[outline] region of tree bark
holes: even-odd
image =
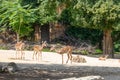
[[[113,48],[113,43],[111,35],[112,30],[104,30],[103,35],[103,55],[107,55],[106,54],[110,56],[110,57],[114,57]]]
[[[41,41],[47,41],[48,44],[50,41],[50,35],[49,28],[49,24],[43,24],[45,25],[41,26]]]
[[[19,42],[19,33],[15,33],[17,34],[17,42]]]
[[[39,42],[40,40],[40,28],[38,24],[35,24],[34,27],[34,41]]]

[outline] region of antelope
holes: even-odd
[[[21,57],[19,58],[24,59],[25,57],[25,53],[23,51],[25,45],[21,40],[19,43],[18,41],[15,45],[16,53],[16,59],[20,57],[17,57],[20,55],[17,55],[21,53]]]
[[[73,56],[72,60],[73,62],[82,63],[86,63],[87,62],[85,58],[81,56],[77,55],[78,56]]]
[[[99,60],[101,60],[105,61],[108,57],[108,55],[104,55],[104,56],[99,57]]]
[[[55,46],[52,46],[50,49],[50,51],[56,50],[54,51],[56,52],[62,56],[62,65],[64,62],[63,58],[63,54],[65,54],[66,53],[68,58],[66,62],[66,65],[70,59],[71,61],[71,65],[72,63],[72,47],[70,46],[65,46],[58,50],[55,49]]]
[[[34,51],[33,56],[33,60],[35,55],[37,61],[37,56],[39,61],[39,56],[41,61],[42,59],[42,51],[45,46],[47,46],[46,41],[44,41],[41,46],[39,45],[34,45],[33,48]]]

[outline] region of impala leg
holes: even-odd
[[[35,51],[34,51],[32,60],[33,59],[34,60]]]
[[[21,56],[20,54],[21,58],[22,60],[23,58],[23,53],[21,49]]]
[[[69,54],[67,54],[68,60],[67,58],[66,64],[67,64],[70,58]]]
[[[42,61],[42,52],[40,51],[38,55],[38,62],[39,60]]]
[[[72,54],[68,54],[70,55],[71,65],[72,63]]]
[[[36,59],[36,61],[39,54],[37,51],[35,54]]]
[[[22,59],[22,51],[20,49],[20,59]]]
[[[19,50],[16,49],[16,59],[19,59]]]
[[[25,59],[25,52],[23,52],[23,59]]]
[[[40,52],[40,59],[42,62],[42,52]]]
[[[20,51],[18,49],[17,58],[18,59],[20,59]]]
[[[25,59],[25,54],[21,49],[21,59]]]
[[[40,53],[39,51],[38,56],[38,60],[39,62]]]

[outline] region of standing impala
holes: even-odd
[[[62,65],[64,63],[63,56],[63,54],[67,54],[68,60],[67,58],[66,65],[70,59],[71,63],[72,63],[72,47],[70,46],[65,46],[58,50],[55,49],[55,46],[53,46],[50,48],[50,52],[51,51],[55,50],[58,54],[61,54],[62,58]]]
[[[33,56],[33,60],[35,56],[37,61],[37,56],[39,61],[39,56],[41,61],[42,59],[42,51],[43,49],[46,45],[46,41],[44,41],[41,46],[39,45],[34,45],[33,49],[34,51]]]
[[[18,41],[15,45],[16,53],[16,59],[18,59],[21,52],[21,54],[20,59],[24,59],[25,57],[25,53],[23,51],[25,45],[21,40],[19,43]]]

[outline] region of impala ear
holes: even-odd
[[[44,41],[44,43],[47,43],[47,41]]]
[[[42,41],[42,45],[44,42],[45,41]]]

